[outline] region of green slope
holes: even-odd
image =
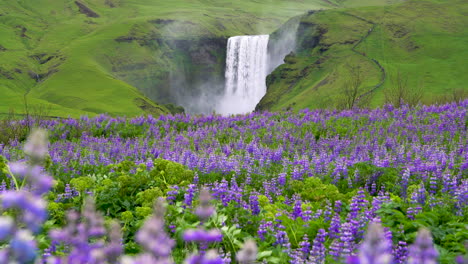
[[[307,15],[302,18],[299,35],[299,49],[296,55],[288,57],[286,62],[268,77],[268,92],[256,109],[271,109],[269,110],[333,107],[338,106],[343,93],[343,87],[349,76],[347,65],[360,66],[364,79],[361,92],[372,91],[370,106],[376,106],[384,103],[384,91],[395,85],[395,77],[399,70],[407,79],[408,88],[419,87],[423,92],[423,102],[433,102],[457,89],[468,90],[467,84],[468,50],[468,2],[460,0],[445,1],[429,0],[410,0],[392,5],[343,8],[329,10]],[[385,77],[378,64],[382,66],[386,73]],[[355,4],[352,0],[343,5]],[[376,88],[383,78],[383,85]]]
[[[155,104],[144,95],[157,94],[151,98],[162,98],[163,91],[168,89],[168,71],[177,67],[177,57],[167,55],[173,50],[157,39],[197,39],[205,37],[225,37],[240,34],[270,33],[290,17],[300,14],[305,10],[333,7],[333,5],[321,0],[286,1],[282,0],[247,1],[205,0],[187,1],[183,0],[167,1],[143,0],[66,0],[62,1],[48,0],[22,0],[18,1],[0,0],[0,107],[0,114],[14,108],[18,112],[23,112],[25,95],[29,105],[43,105],[51,107],[51,115],[61,116],[106,113],[118,115],[137,115],[145,112],[158,113],[167,112],[165,108]],[[120,37],[133,39],[129,41],[115,41]]]

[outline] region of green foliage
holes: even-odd
[[[70,185],[81,193],[83,193],[87,190],[89,190],[94,186],[94,182],[90,177],[84,176],[82,177],[75,178],[70,181]]]
[[[394,236],[394,241],[403,240],[413,243],[419,229],[424,227],[430,229],[435,244],[439,245],[438,248],[441,254],[441,259],[452,259],[458,255],[466,254],[466,249],[463,244],[468,238],[468,231],[466,228],[466,223],[462,220],[463,218],[454,214],[448,206],[437,206],[428,211],[417,214],[413,221],[406,216],[405,209],[408,206],[403,203],[395,202],[383,204],[381,209],[376,212],[381,218],[384,225],[390,228]],[[450,252],[443,249],[450,248]],[[449,262],[440,262],[443,263],[451,263]]]
[[[342,193],[340,193],[339,189],[335,185],[329,184],[325,184],[318,178],[314,177],[310,177],[302,181],[291,181],[291,189],[292,193],[297,193],[301,195],[301,198],[307,201],[316,202],[333,201],[339,200],[344,201],[348,200],[350,196]]]
[[[135,208],[136,216],[139,218],[143,219],[149,216],[152,212],[152,208],[148,207],[137,207]]]
[[[147,189],[143,191],[136,194],[136,203],[138,203],[142,205],[144,207],[150,207],[153,205],[157,198],[163,196],[163,194],[161,190],[157,187],[152,187],[154,188]]]
[[[153,179],[162,190],[166,190],[172,185],[186,186],[192,182],[194,177],[194,172],[187,169],[182,165],[177,163],[161,159],[156,159],[154,162],[154,168],[150,172],[150,174]]]
[[[378,190],[384,187],[384,189],[393,193],[399,194],[401,187],[399,182],[400,176],[400,170],[396,168],[379,167],[372,164],[368,162],[355,163],[350,169],[349,167],[348,177],[354,182],[356,177],[358,177],[358,183],[356,187],[364,187],[368,183],[375,183]],[[348,184],[345,180],[341,180],[337,185],[341,191],[345,191],[350,190]]]
[[[8,165],[8,161],[4,156],[0,155],[0,172],[6,175],[7,173],[8,175],[9,170]]]
[[[51,2],[47,0],[16,2],[1,0],[0,43],[0,59],[2,63],[0,70],[0,113],[6,113],[10,107],[23,112],[23,100],[25,93],[31,104],[43,104],[51,107],[50,115],[65,117],[106,113],[131,116],[147,113],[154,114],[181,112],[180,107],[157,105],[147,98],[163,98],[162,104],[170,102],[164,96],[170,89],[170,74],[181,71],[185,74],[190,84],[192,72],[203,71],[200,75],[206,76],[208,71],[222,72],[223,54],[215,54],[211,48],[219,43],[196,46],[206,38],[221,42],[228,36],[244,34],[269,33],[289,18],[310,9],[327,8],[332,5],[320,0],[305,0],[291,5],[288,1],[275,0],[267,5],[253,1],[233,1],[218,0],[210,2],[198,0],[189,3],[183,0],[177,0],[165,3],[145,0],[137,2],[121,0],[111,8],[102,1],[81,1],[101,17],[90,18],[79,12],[74,1]],[[207,49],[210,56],[215,56],[216,65],[191,65],[189,50],[185,48],[174,49],[173,41],[192,40],[193,50]],[[166,26],[156,21],[168,19],[176,22]],[[239,19],[232,20],[231,14],[235,11],[239,15]],[[18,32],[18,26],[26,30],[23,35]],[[217,17],[204,15],[208,11]],[[181,9],[186,15],[181,18]],[[186,75],[185,69],[191,73]]]
[[[126,224],[132,222],[134,219],[133,213],[130,211],[126,211],[121,213],[121,220]]]
[[[18,117],[15,117],[14,113],[10,111],[10,114],[5,118],[0,118],[0,144],[7,145],[13,140],[24,141],[29,133],[30,128],[29,126],[25,126],[19,122],[17,122]]]
[[[275,69],[267,79],[268,91],[256,108],[262,110],[279,111],[285,109],[299,110],[306,108],[334,108],[339,101],[342,92],[340,88],[350,79],[345,67],[346,63],[363,68],[363,80],[362,89],[366,91],[374,90],[368,104],[371,108],[385,104],[385,91],[393,88],[395,84],[392,80],[399,70],[408,76],[407,85],[410,90],[423,90],[423,103],[458,100],[466,96],[466,88],[467,76],[462,73],[462,69],[466,68],[466,61],[460,58],[468,55],[463,43],[467,42],[467,19],[465,15],[468,5],[466,1],[458,0],[451,2],[428,0],[411,0],[398,3],[369,1],[341,1],[346,8],[338,8],[308,14],[301,17],[296,54],[288,57],[285,64]],[[286,29],[287,24],[273,34]],[[443,20],[448,22],[443,26],[439,22]],[[347,133],[343,129],[338,133]]]
[[[80,210],[82,203],[82,196],[88,191],[92,192],[96,202],[96,208],[102,212],[109,218],[121,220],[124,225],[123,229],[125,245],[125,249],[127,253],[135,253],[139,251],[139,247],[135,243],[131,242],[136,232],[142,225],[144,221],[153,211],[152,207],[156,199],[163,196],[170,189],[172,185],[185,186],[193,181],[194,172],[187,169],[182,165],[174,162],[161,159],[155,159],[153,168],[149,171],[144,164],[137,165],[132,161],[125,161],[105,167],[101,167],[101,172],[71,179],[59,179],[58,184],[55,188],[56,192],[64,192],[64,183],[69,182],[71,186],[82,194],[78,197],[66,201],[49,203],[49,209],[51,218],[58,224],[63,224],[65,220],[65,212],[69,209]],[[6,160],[0,158],[0,168],[6,166]],[[52,200],[56,199],[56,195],[52,195],[48,198]]]

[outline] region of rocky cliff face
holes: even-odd
[[[181,105],[187,105],[190,99],[208,91],[212,93],[221,93],[223,88],[227,38],[221,37],[208,37],[204,36],[194,37],[175,37],[163,36],[153,29],[146,30],[132,28],[127,35],[114,39],[124,50],[126,46],[133,45],[132,50],[136,44],[145,56],[115,56],[106,58],[116,76],[122,80],[136,87],[154,101]],[[153,23],[163,27],[170,25],[176,21],[172,20],[160,20]]]
[[[272,34],[272,40],[270,44],[271,53],[277,52],[282,49],[284,50],[285,40],[294,42],[294,48],[288,55],[276,59],[282,59],[282,64],[272,70],[271,74],[267,76],[267,93],[262,99],[256,107],[256,111],[259,111],[271,109],[281,98],[289,93],[302,77],[306,75],[311,67],[301,68],[298,62],[303,62],[303,58],[299,58],[297,54],[303,53],[313,49],[319,45],[322,36],[324,32],[322,28],[315,24],[303,19],[304,17],[312,16],[315,12],[312,11],[304,15],[296,17],[290,20]],[[291,32],[294,32],[294,40],[291,36]]]

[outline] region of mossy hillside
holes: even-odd
[[[408,80],[408,87],[422,87],[424,92],[423,102],[432,102],[442,95],[450,93],[454,89],[466,89],[467,76],[462,74],[466,64],[465,58],[468,52],[461,43],[466,43],[468,34],[465,26],[468,22],[465,16],[468,6],[464,1],[454,1],[450,5],[442,1],[425,0],[423,1],[410,1],[390,6],[380,6],[327,10],[307,15],[302,18],[299,30],[298,53],[286,59],[286,64],[280,67],[268,77],[268,92],[256,109],[280,110],[286,108],[300,109],[305,108],[335,107],[342,92],[342,87],[349,77],[346,65],[360,66],[365,80],[362,89],[373,89],[382,79],[382,72],[373,59],[382,65],[386,73],[385,83],[372,93],[371,107],[384,104],[384,89],[393,85],[397,70],[402,72]]]
[[[26,93],[29,104],[44,104],[52,107],[52,114],[61,116],[103,113],[134,115],[147,111],[135,102],[143,102],[157,112],[160,108],[145,97],[142,92],[154,98],[164,98],[164,89],[170,89],[167,76],[168,72],[177,72],[181,61],[187,61],[187,55],[168,45],[171,41],[186,41],[204,38],[226,38],[231,35],[269,33],[290,17],[309,9],[327,8],[332,5],[319,0],[297,1],[268,1],[260,3],[249,1],[177,1],[89,0],[80,0],[94,15],[85,12],[72,0],[64,1],[38,0],[12,1],[0,0],[0,58],[2,62],[0,69],[0,102],[0,112],[7,112],[11,107],[20,113],[24,107],[23,98]],[[116,41],[127,36],[133,37],[127,41]],[[218,74],[220,68],[211,70]],[[192,70],[190,64],[183,67]],[[216,61],[222,60],[215,55]]]

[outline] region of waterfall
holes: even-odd
[[[225,78],[226,80],[223,98],[219,102],[216,111],[223,115],[247,113],[253,111],[258,103],[266,92],[266,78],[268,69],[268,65],[267,51],[269,39],[269,35],[259,35],[255,36],[237,36],[229,38],[227,48]]]

